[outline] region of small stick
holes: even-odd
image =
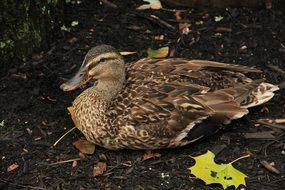
[[[265,168],[271,172],[276,174],[280,174],[280,171],[268,163],[267,161],[263,160],[259,162],[261,163],[261,165],[265,167]]]
[[[150,15],[150,17],[144,15],[136,12],[131,12],[135,15],[146,19],[160,26],[161,27],[163,27],[174,31],[175,29],[175,27],[163,20],[162,20],[158,17],[154,15]]]
[[[66,135],[73,131],[76,127],[74,127],[69,130],[56,141],[53,145],[55,147]]]
[[[236,159],[229,163],[232,164],[233,164],[233,163],[245,158],[252,156],[249,154],[242,156]]]
[[[113,3],[108,1],[109,0],[101,0],[101,2],[110,7],[116,9],[118,9],[118,6],[117,5]]]
[[[222,27],[218,27],[214,30],[217,32],[232,32],[232,28]]]
[[[283,78],[285,78],[285,71],[284,71],[277,66],[273,65],[269,64],[271,65],[268,65],[268,67],[277,72],[280,73]]]
[[[269,126],[275,128],[281,129],[285,129],[285,126],[283,125],[271,123],[267,122],[263,120],[258,120],[254,122],[256,123]]]
[[[150,15],[150,18],[152,18],[160,24],[172,30],[175,30],[175,27],[166,22],[167,21],[162,20],[158,17],[154,15]]]
[[[61,164],[67,163],[75,161],[78,161],[82,159],[80,158],[76,158],[67,160],[61,161],[60,161],[53,163],[47,165],[50,166]]]

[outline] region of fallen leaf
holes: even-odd
[[[135,54],[137,52],[132,52],[124,51],[119,53],[124,56],[129,55]]]
[[[74,27],[78,25],[79,23],[79,21],[72,21],[71,26]]]
[[[169,52],[169,47],[164,47],[160,48],[156,50],[154,50],[150,48],[147,50],[148,57],[151,58],[163,58],[167,56]]]
[[[4,127],[5,123],[5,121],[3,119],[0,123],[0,127]]]
[[[72,166],[73,168],[77,166],[77,160],[75,160],[72,162]]]
[[[144,0],[142,1],[150,3],[148,4],[144,4],[140,6],[137,8],[135,9],[140,10],[153,9],[157,10],[162,8],[161,2],[158,0]]]
[[[80,140],[78,140],[74,142],[73,143],[73,144],[81,153],[86,154],[93,154],[95,150],[95,144],[92,143],[86,140],[78,139]]]
[[[107,164],[104,162],[98,162],[94,165],[93,170],[93,177],[99,176],[103,174],[107,169]]]
[[[164,40],[164,35],[157,35],[159,36],[155,36],[154,39],[157,40]]]
[[[175,17],[177,21],[180,21],[182,19],[181,14],[182,12],[180,10],[176,10],[175,13]]]
[[[192,24],[186,23],[180,23],[179,26],[179,30],[183,33],[181,34],[186,34],[187,35],[190,31],[190,29],[189,29],[191,25]]]
[[[214,160],[215,154],[210,151],[208,151],[208,152],[202,155],[194,157],[191,157],[196,161],[195,165],[189,168],[191,174],[195,175],[198,178],[204,181],[207,185],[209,184],[218,183],[222,185],[225,190],[227,187],[234,186],[236,189],[239,185],[243,184],[242,185],[246,186],[245,181],[245,179],[247,176],[232,166],[232,162],[227,164],[216,164]],[[235,160],[236,161],[239,159]]]
[[[204,23],[202,20],[200,21],[196,21],[195,24],[198,25],[203,25]]]
[[[143,159],[142,160],[144,161],[148,159],[156,157],[157,158],[161,157],[161,154],[159,153],[155,153],[151,151],[147,151],[143,156]]]
[[[224,18],[221,16],[215,16],[214,20],[216,21],[214,22],[219,22]]]
[[[7,172],[10,172],[18,168],[20,166],[16,163],[11,164],[9,167],[8,165]]]

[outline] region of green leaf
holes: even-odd
[[[216,21],[214,22],[219,22],[224,18],[221,16],[215,16],[214,20]]]
[[[0,127],[4,127],[5,123],[5,121],[3,119],[0,123]]]
[[[154,50],[150,48],[147,50],[148,57],[151,58],[163,58],[167,56],[169,51],[169,47],[162,47],[162,48],[155,50]]]
[[[191,157],[196,161],[195,165],[189,168],[191,174],[195,175],[198,178],[204,181],[207,185],[209,184],[218,183],[222,185],[224,189],[225,189],[230,186],[234,186],[236,189],[239,185],[243,184],[242,185],[246,186],[245,181],[245,179],[247,176],[232,166],[232,163],[226,164],[216,164],[214,160],[215,156],[211,151],[208,151],[208,152],[202,155],[195,157]]]

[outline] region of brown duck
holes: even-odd
[[[126,64],[118,51],[109,45],[101,45],[91,49],[87,54],[78,72],[72,79],[61,85],[61,89],[65,91],[71,91],[85,84],[91,79],[95,79],[94,85],[81,93],[73,103],[74,114],[73,118],[79,130],[84,134],[88,141],[109,149],[154,149],[184,146],[214,133],[223,126],[235,119],[241,118],[248,113],[248,108],[262,104],[270,100],[274,95],[274,91],[278,90],[277,86],[258,80],[253,80],[245,76],[244,73],[261,71],[255,68],[202,60],[191,60],[180,58],[152,59],[148,58],[142,59],[135,62]]]

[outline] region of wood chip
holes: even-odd
[[[260,139],[267,140],[271,140],[275,139],[275,136],[273,135],[274,131],[263,131],[263,132],[247,133],[244,134],[244,137],[247,139]]]
[[[232,32],[232,28],[220,27],[218,27],[214,30],[217,32]]]
[[[275,164],[271,164],[264,160],[260,162],[262,166],[263,166],[269,171],[276,174],[280,174],[280,171],[273,166]]]

